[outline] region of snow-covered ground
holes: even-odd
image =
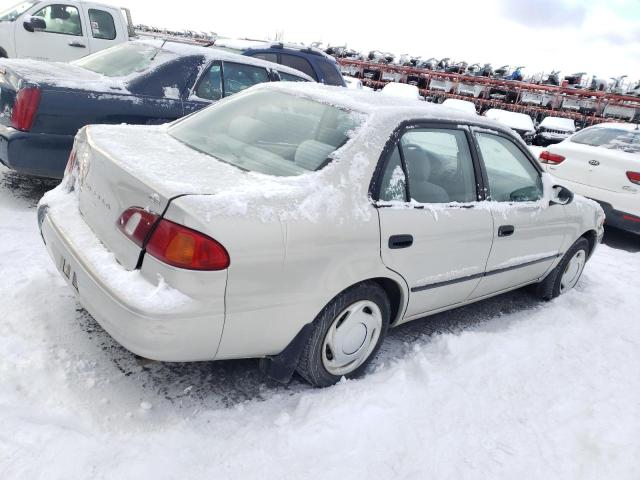
[[[602,245],[588,265],[577,289],[550,303],[542,303],[520,291],[403,326],[392,331],[367,377],[316,391],[296,379],[286,387],[261,378],[252,361],[187,364],[164,364],[142,361],[115,344],[80,307],[48,258],[37,230],[35,203],[50,184],[26,180],[0,167],[0,479],[8,479],[287,479],[616,479],[640,479],[640,255]]]

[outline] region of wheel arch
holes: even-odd
[[[582,234],[580,238],[584,238],[588,241],[589,245],[588,259],[589,258],[590,258],[595,249],[595,248],[597,244],[597,234],[595,230],[588,230],[588,231]]]

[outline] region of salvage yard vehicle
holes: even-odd
[[[264,61],[197,46],[153,40],[127,42],[68,64],[43,62],[28,60],[0,60],[0,110],[5,113],[0,118],[0,161],[8,167],[25,174],[44,177],[61,178],[77,131],[85,125],[93,123],[120,124],[157,124],[169,122],[207,106],[223,97],[236,93],[257,83],[282,80],[312,81],[310,77],[294,69]]]
[[[580,131],[562,142],[551,146],[547,150],[540,153],[539,159],[547,171],[551,173],[574,191],[600,203],[606,213],[606,224],[640,235],[640,134],[639,125],[612,123],[603,123]]]
[[[317,48],[281,42],[270,42],[236,39],[217,39],[213,47],[222,49],[250,57],[257,58],[291,67],[304,73],[309,76],[315,81],[328,85],[341,86],[346,86],[339,66],[334,58]]]
[[[546,116],[536,128],[536,133],[533,139],[533,145],[546,146],[563,141],[571,135],[576,132],[576,127],[573,119],[560,117]]]
[[[484,114],[486,117],[501,123],[511,128],[518,133],[527,144],[531,144],[536,131],[532,120],[530,116],[526,114],[493,108],[488,110]]]
[[[11,58],[27,58],[52,61],[71,61],[127,41],[135,34],[130,21],[130,14],[128,10],[93,2],[78,0],[66,0],[62,2],[43,0],[26,0],[0,13],[0,57]]]
[[[442,103],[443,106],[461,111],[466,112],[473,115],[477,115],[477,111],[474,103],[470,101],[463,100],[452,98],[446,98]]]
[[[550,299],[576,286],[586,262],[603,236],[604,213],[598,205],[553,182],[513,131],[492,121],[429,103],[363,91],[301,83],[261,84],[166,126],[88,126],[79,132],[62,184],[41,199],[37,216],[48,253],[84,306],[114,339],[139,356],[165,361],[194,361],[257,357],[264,373],[286,382],[295,370],[314,386],[326,386],[364,372],[390,327],[530,284],[543,299]]]

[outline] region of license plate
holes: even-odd
[[[60,269],[63,275],[68,279],[75,290],[79,293],[77,278],[76,273],[72,270],[71,265],[63,256],[61,256],[60,265]]]

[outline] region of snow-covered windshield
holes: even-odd
[[[8,21],[12,22],[16,20],[19,16],[30,8],[39,1],[24,1],[0,12],[0,21]]]
[[[163,50],[159,47],[143,43],[128,42],[98,52],[75,61],[72,63],[88,70],[110,77],[116,77],[127,76],[137,72],[141,72],[147,70],[153,62],[155,66],[177,56],[173,53]]]
[[[617,128],[607,128],[597,127],[584,130],[575,134],[571,139],[572,142],[582,144],[593,146],[619,150],[631,153],[640,153],[640,130],[629,130]]]
[[[333,152],[345,144],[361,121],[362,115],[295,95],[259,89],[231,97],[174,124],[169,130],[170,135],[192,148],[247,171],[253,171],[276,176],[293,176],[320,169],[330,162]]]

